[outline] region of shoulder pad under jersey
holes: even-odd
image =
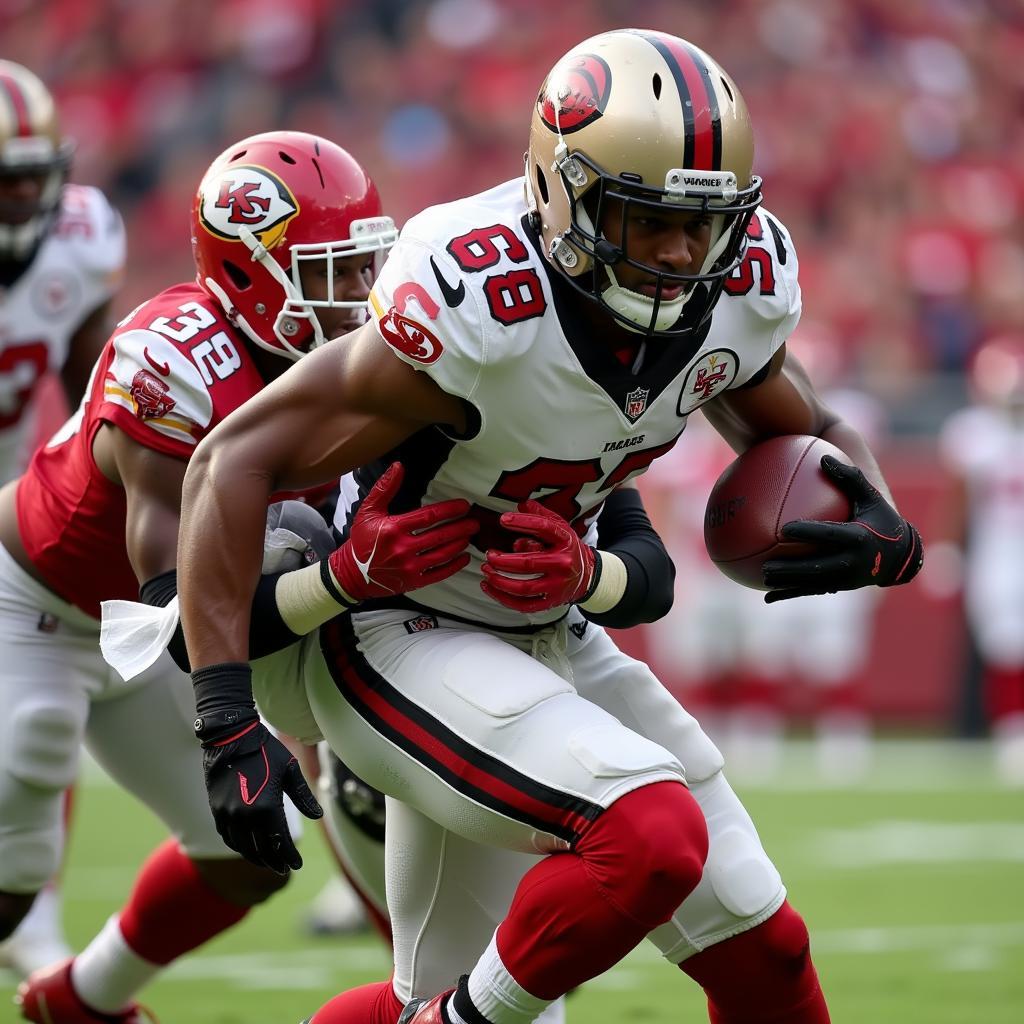
[[[69,249],[78,269],[93,282],[98,294],[96,305],[113,295],[120,285],[123,276],[126,253],[125,233],[121,217],[102,192],[95,187],[67,184],[62,193],[61,208],[50,232]]]
[[[533,325],[528,322],[544,314],[547,303],[536,264],[539,258],[522,231],[522,181],[506,183],[481,194],[425,210],[406,224],[370,294],[370,309],[379,333],[400,358],[429,374],[446,391],[470,400],[484,369],[514,356],[530,343]]]
[[[748,246],[743,262],[727,280],[713,314],[709,342],[713,346],[719,344],[736,352],[740,370],[729,386],[735,388],[741,386],[762,369],[793,332],[801,315],[801,295],[798,277],[799,265],[796,251],[789,233],[774,215],[762,208],[755,212],[748,229]]]
[[[113,353],[103,386],[104,404],[114,414],[109,418],[136,440],[147,446],[176,455],[188,455],[208,429],[213,415],[213,401],[199,369],[179,345],[153,331],[137,328],[117,333],[112,340]]]

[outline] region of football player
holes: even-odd
[[[363,323],[377,258],[392,244],[397,233],[365,171],[345,150],[321,137],[273,131],[231,145],[209,168],[195,195],[191,222],[197,279],[171,287],[127,314],[103,349],[79,409],[31,462],[23,476],[0,491],[0,622],[5,656],[0,678],[0,821],[0,935],[11,932],[55,867],[59,851],[60,793],[75,778],[82,739],[112,776],[159,814],[174,834],[143,866],[127,903],[79,957],[29,977],[20,990],[23,1014],[28,1020],[77,1024],[101,1020],[130,1024],[142,1018],[132,997],[160,968],[234,923],[286,882],[287,874],[246,863],[223,844],[209,812],[192,732],[194,706],[188,675],[165,654],[139,677],[124,683],[104,663],[98,645],[100,602],[136,596],[155,607],[172,603],[182,480],[187,462],[205,434],[308,350]],[[295,764],[286,788],[305,815],[321,815]]]
[[[34,406],[39,384],[48,373],[58,374],[69,406],[73,408],[82,397],[91,367],[110,331],[110,305],[123,273],[124,235],[120,217],[98,189],[66,183],[74,144],[61,134],[54,100],[40,78],[18,63],[0,59],[0,485],[15,477],[24,467],[38,425],[59,421],[62,413]],[[45,888],[28,919],[0,946],[0,961],[23,975],[62,954],[67,948],[61,931],[56,887]]]
[[[918,532],[895,510],[872,454],[857,433],[824,406],[784,344],[800,313],[796,255],[786,227],[760,206],[761,182],[752,172],[752,128],[738,87],[710,56],[680,38],[654,31],[618,30],[582,42],[557,63],[536,98],[524,177],[420,214],[407,224],[370,296],[373,320],[340,345],[313,352],[201,443],[186,475],[179,561],[181,596],[211,808],[237,851],[261,863],[287,843],[287,826],[274,785],[246,803],[233,779],[282,778],[287,756],[260,732],[250,688],[248,625],[263,531],[261,508],[274,488],[302,488],[352,468],[365,492],[396,456],[409,465],[403,507],[459,496],[479,522],[469,565],[440,583],[417,589],[401,557],[380,558],[377,532],[348,517],[349,548],[278,587],[273,600],[297,634],[326,622],[305,644],[304,694],[328,742],[360,777],[387,794],[388,903],[396,942],[393,980],[342,994],[312,1016],[313,1024],[525,1024],[568,990],[614,965],[646,936],[704,989],[717,1024],[822,1024],[829,1016],[810,956],[807,930],[724,774],[720,753],[645,666],[619,652],[603,626],[625,627],[662,616],[671,600],[671,572],[655,544],[599,534],[593,523],[605,499],[629,500],[628,483],[671,448],[698,407],[739,451],[770,435],[817,434],[840,446],[861,469],[822,462],[855,504],[855,522],[788,524],[787,535],[812,544],[814,556],[764,565],[769,600],[911,580],[922,562]],[[501,907],[502,920],[488,943],[465,918],[473,906]]]
[[[962,564],[962,598],[966,621],[981,660],[985,705],[992,733],[997,773],[1005,784],[1024,787],[1024,578],[1019,569],[1024,559],[1024,337],[1011,331],[989,338],[973,355],[969,374],[971,405],[953,414],[943,428],[940,450],[953,484],[943,516],[946,552]]]

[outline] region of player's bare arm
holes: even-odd
[[[175,568],[178,531],[181,508],[181,489],[187,463],[182,460],[139,444],[113,425],[105,424],[98,432],[93,445],[93,456],[99,469],[108,479],[124,488],[127,508],[126,527],[127,552],[137,578],[142,583]]]
[[[853,508],[850,523],[822,523],[802,520],[784,524],[783,534],[787,539],[811,542],[819,547],[812,557],[769,560],[763,567],[763,581],[769,588],[766,603],[872,585],[888,586],[908,582],[919,570],[923,561],[921,540],[916,528],[899,514],[879,468],[862,435],[823,404],[800,363],[782,347],[776,354],[764,380],[754,387],[730,392],[705,406],[705,416],[738,452],[768,437],[790,434],[818,435],[841,449],[854,463],[849,467],[827,456],[822,459],[822,470],[847,494]]]
[[[819,436],[840,448],[891,503],[892,497],[874,457],[861,434],[824,404],[799,360],[783,346],[774,355],[765,379],[754,387],[727,391],[701,408],[705,416],[736,452],[742,452],[757,442],[774,436],[796,434]]]
[[[216,428],[198,448],[185,477],[178,566],[182,614],[192,666],[199,667],[219,662],[247,660],[250,601],[258,577],[266,506],[270,494],[280,490],[298,490],[328,481],[383,454],[415,431],[434,422],[462,430],[466,414],[460,401],[390,354],[373,326],[368,324],[342,341],[315,350]]]

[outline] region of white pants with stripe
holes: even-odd
[[[387,895],[395,936],[395,987],[400,998],[437,993],[473,965],[505,913],[518,881],[541,854],[567,849],[580,829],[626,792],[657,781],[685,778],[706,815],[711,843],[704,878],[673,918],[650,937],[672,963],[760,923],[777,910],[786,896],[779,874],[763,850],[751,820],[721,773],[722,757],[691,716],[664,689],[647,666],[621,653],[605,632],[574,613],[560,624],[531,635],[500,633],[432,616],[392,610],[360,613],[333,621],[307,640],[303,659],[308,704],[325,738],[360,778],[388,794]]]

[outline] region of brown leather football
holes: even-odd
[[[721,473],[709,496],[704,519],[705,546],[711,559],[728,578],[751,588],[765,590],[760,566],[770,558],[803,556],[812,550],[808,544],[782,540],[781,527],[792,520],[849,521],[852,511],[849,500],[821,469],[820,458],[828,453],[844,463],[851,461],[840,449],[816,436],[788,435],[761,442],[740,455]]]

